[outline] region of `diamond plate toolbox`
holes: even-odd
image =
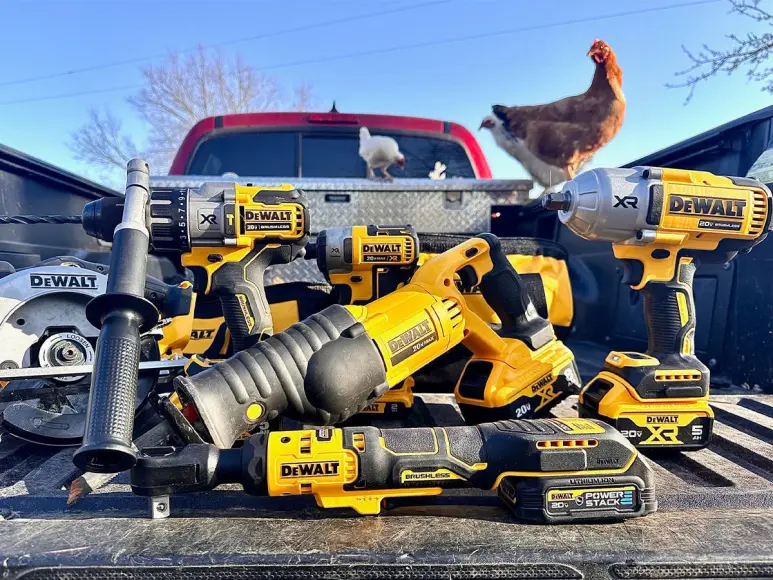
[[[312,234],[331,227],[372,224],[385,225],[413,225],[419,233],[462,233],[475,234],[490,230],[491,205],[528,203],[528,193],[532,186],[530,180],[488,180],[466,179],[433,180],[427,179],[397,179],[391,182],[373,181],[365,179],[258,178],[242,177],[237,178],[198,176],[161,176],[151,178],[151,185],[158,187],[195,188],[205,181],[230,183],[234,181],[244,185],[267,186],[291,183],[308,197]]]

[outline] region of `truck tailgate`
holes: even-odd
[[[718,395],[711,401],[717,415],[715,439],[707,450],[654,460],[660,508],[654,515],[617,524],[544,526],[519,524],[500,508],[493,493],[462,490],[446,493],[429,506],[396,508],[379,517],[357,517],[348,512],[317,509],[312,498],[253,498],[228,487],[205,493],[175,496],[171,499],[172,516],[164,521],[148,519],[148,500],[130,494],[125,474],[101,485],[74,506],[66,507],[67,488],[75,473],[70,460],[73,449],[44,450],[2,434],[0,445],[0,512],[7,521],[0,523],[0,555],[5,577],[115,578],[129,573],[141,578],[163,578],[182,573],[188,578],[211,577],[212,572],[240,578],[521,578],[756,578],[773,576],[773,396]],[[415,412],[415,423],[460,424],[461,419],[450,395],[422,395]],[[574,415],[572,398],[556,409],[556,415]]]

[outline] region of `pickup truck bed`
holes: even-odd
[[[365,578],[369,579],[528,578],[673,578],[773,578],[773,396],[716,389],[712,404],[717,416],[714,441],[708,449],[654,460],[660,509],[651,516],[616,524],[543,526],[520,524],[499,506],[493,493],[462,489],[439,497],[432,506],[394,508],[381,517],[352,516],[351,512],[318,510],[311,498],[253,498],[229,488],[206,493],[172,497],[170,519],[150,520],[147,500],[130,494],[124,474],[101,486],[72,507],[66,507],[67,487],[75,474],[70,460],[73,449],[45,450],[0,434],[0,512],[7,521],[0,523],[0,557],[4,578],[114,578],[121,577],[166,578],[178,573],[187,578],[211,578],[213,572],[234,578]],[[450,425],[462,422],[450,395],[422,395],[410,422]],[[586,379],[604,353],[594,344],[573,344]],[[573,398],[556,408],[555,414],[573,416]]]

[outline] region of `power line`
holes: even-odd
[[[474,40],[478,40],[524,32],[535,31],[572,25],[656,12],[719,2],[724,0],[697,0],[664,6],[625,11],[606,15],[582,18],[547,24],[526,26],[485,33],[432,41],[422,42],[385,48],[307,60],[291,62],[261,67],[261,70],[273,70],[298,66],[349,59],[364,56],[370,56],[405,50],[430,47]]]
[[[268,32],[205,46],[206,49],[219,48],[252,41],[261,40],[282,35],[303,32],[315,29],[371,18],[448,3],[452,0],[434,0],[424,3],[407,5],[362,15],[353,15],[345,17],[292,28]],[[150,56],[128,59],[89,66],[71,70],[2,82],[0,82],[0,87],[5,87],[58,78],[145,62],[165,57],[169,53],[163,53]],[[178,51],[183,54],[198,50],[198,46]]]
[[[549,29],[578,24],[658,12],[675,9],[720,2],[724,0],[697,0],[689,2],[683,2],[666,6],[645,8],[625,11],[604,15],[569,20],[547,24],[526,26],[479,34],[397,46],[345,54],[259,67],[261,71],[279,69],[318,63],[329,62],[419,48],[424,48],[474,40],[479,40],[525,32]],[[144,85],[132,85],[98,90],[13,100],[0,102],[0,106],[73,97],[86,95],[138,89]]]

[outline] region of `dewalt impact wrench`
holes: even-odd
[[[150,244],[153,251],[180,255],[182,264],[194,273],[197,293],[217,295],[236,351],[252,345],[260,336],[269,336],[273,333],[271,315],[263,284],[263,275],[266,268],[273,264],[287,263],[302,256],[309,236],[309,214],[304,196],[290,185],[270,186],[246,186],[231,182],[206,182],[196,189],[184,188],[151,187],[146,215],[146,227],[150,234]],[[114,230],[121,218],[122,205],[120,200],[103,198],[87,204],[83,210],[82,223],[87,233],[99,239],[112,242]]]
[[[593,169],[568,182],[560,193],[549,195],[543,200],[544,207],[558,211],[559,220],[583,238],[611,241],[614,255],[624,263],[624,283],[642,292],[648,345],[646,353],[610,352],[603,370],[584,387],[580,395],[580,416],[601,418],[617,427],[633,444],[643,448],[696,449],[709,445],[714,415],[708,403],[710,378],[708,368],[695,357],[695,310],[692,286],[697,261],[725,263],[739,252],[748,252],[766,237],[771,223],[771,193],[764,185],[753,179],[716,176],[707,172],[641,167],[626,169]]]
[[[566,385],[578,386],[579,376],[571,352],[555,338],[549,323],[537,315],[520,278],[503,253],[497,237],[483,233],[425,262],[405,286],[364,306],[333,305],[246,350],[191,377],[176,377],[175,388],[184,414],[206,439],[225,449],[242,434],[282,414],[292,419],[319,424],[334,424],[348,418],[460,342],[474,353],[459,382],[457,397],[468,420],[475,423],[491,418],[529,416],[547,400],[559,400],[570,393]],[[454,279],[458,276],[464,287],[480,286],[483,295],[502,320],[507,331],[500,335],[467,307]],[[549,396],[545,391],[557,387]]]
[[[247,493],[262,496],[282,496],[312,494],[320,508],[351,508],[361,514],[379,514],[386,501],[420,503],[448,488],[468,486],[495,491],[519,519],[544,523],[575,522],[586,520],[618,520],[649,514],[657,509],[651,468],[628,441],[609,425],[586,419],[546,419],[526,421],[507,421],[460,427],[381,429],[370,427],[324,428],[253,435],[240,448],[223,450],[207,444],[194,444],[181,448],[153,448],[140,450],[137,466],[131,472],[132,491],[168,506],[171,494],[207,490],[226,483],[239,483]],[[170,514],[164,508],[162,518]]]

